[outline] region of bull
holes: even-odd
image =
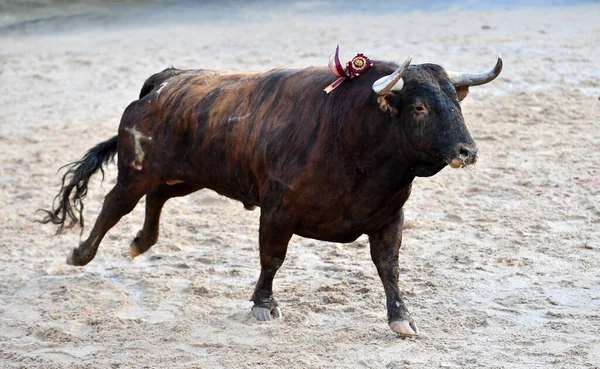
[[[100,213],[88,237],[68,255],[67,264],[82,266],[92,261],[106,232],[134,208],[142,196],[146,196],[145,222],[130,245],[131,258],[143,254],[158,241],[160,211],[168,199],[187,195],[201,189],[210,189],[224,196],[241,201],[247,210],[260,207],[259,243],[261,271],[252,296],[254,318],[263,321],[281,318],[281,311],[272,291],[273,277],[284,262],[289,240],[294,234],[319,240],[348,243],[365,234],[369,237],[370,253],[385,290],[389,328],[401,335],[416,335],[418,328],[400,296],[398,260],[402,237],[403,206],[409,197],[414,178],[432,176],[447,166],[458,168],[475,164],[478,150],[465,124],[459,102],[466,97],[469,87],[485,84],[498,76],[503,67],[499,56],[495,67],[487,73],[465,73],[446,71],[440,66],[432,64],[410,65],[410,59],[401,65],[383,61],[373,61],[373,67],[359,77],[346,81],[328,95],[322,89],[337,78],[325,67],[280,68],[261,73],[168,69],[154,75],[145,82],[138,99],[125,108],[117,135],[95,146],[80,160],[68,165],[59,193],[41,221],[58,225],[57,235],[78,224],[83,228],[83,202],[90,178],[118,155],[118,176],[116,185],[106,196]]]

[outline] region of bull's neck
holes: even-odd
[[[361,117],[352,116],[348,118],[342,128],[341,143],[347,167],[356,175],[380,183],[389,190],[396,191],[409,185],[415,177],[410,171],[414,160],[412,152],[409,147],[410,142],[403,131],[391,125],[396,124],[388,114],[382,114],[378,111]]]

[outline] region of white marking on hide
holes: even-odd
[[[156,92],[156,96],[158,97],[162,89],[166,86],[168,82],[163,82],[160,86],[158,90]]]
[[[96,245],[99,240],[99,236],[97,236],[92,240],[91,245]]]
[[[400,307],[401,305],[399,301],[396,301],[395,304],[397,307]]]
[[[130,128],[125,128],[126,131],[130,132],[133,136],[134,142],[135,160],[131,164],[132,167],[137,170],[141,170],[143,161],[145,156],[145,153],[142,147],[141,142],[143,140],[151,141],[153,137],[147,137],[142,134],[143,133],[139,131],[134,127]]]
[[[228,119],[228,122],[230,122],[242,120],[247,118],[251,116],[251,115],[252,114],[248,113],[242,116],[235,116],[231,115]]]

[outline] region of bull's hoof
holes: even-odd
[[[130,245],[130,257],[134,258],[144,253],[150,249],[151,246],[155,244],[157,239],[155,238],[153,242],[146,239],[142,239],[142,230],[137,232],[136,236],[133,240]]]
[[[137,242],[139,241],[139,237],[136,237],[131,243],[129,253],[131,258],[134,258],[142,254],[143,253],[139,251],[137,247]]]
[[[84,266],[92,260],[84,260],[80,255],[77,248],[76,248],[72,250],[72,252],[67,257],[66,262],[68,265],[77,266]]]
[[[137,250],[137,249],[134,243],[133,242],[130,246],[129,254],[131,258],[134,258],[142,254]]]
[[[66,263],[69,265],[73,265],[73,266],[75,265],[73,259],[73,255],[74,249],[73,252],[68,255],[67,254]]]
[[[389,326],[396,334],[404,336],[415,336],[419,334],[419,331],[417,326],[413,319],[409,320],[395,321],[389,322]]]
[[[272,308],[266,307],[253,306],[252,311],[254,317],[259,321],[269,321],[281,318],[282,314],[280,308],[276,306]]]
[[[136,235],[136,236],[132,241],[130,245],[130,253],[129,253],[131,258],[134,258],[144,253],[145,252],[143,247],[141,247],[142,240],[141,239],[142,230],[139,230]]]
[[[255,318],[259,321],[269,321],[281,318],[282,316],[281,310],[276,300],[272,296],[269,300],[264,300],[258,304],[256,302],[252,308],[252,312]]]

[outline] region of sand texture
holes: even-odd
[[[58,33],[0,34],[0,368],[548,368],[600,368],[600,3],[567,7],[496,10],[327,15],[306,10],[302,2],[283,14],[266,11],[240,20],[200,21],[193,24],[138,24],[108,29],[80,29]],[[372,58],[400,61],[413,54],[413,63],[435,62],[450,69],[480,72],[490,69],[501,52],[506,67],[497,81],[472,90],[463,104],[464,119],[479,147],[479,161],[472,169],[446,169],[432,178],[417,179],[405,208],[406,226],[400,262],[401,288],[406,304],[421,328],[421,337],[402,339],[387,327],[384,290],[370,258],[367,237],[345,245],[293,237],[285,263],[275,279],[274,290],[285,316],[281,320],[263,324],[252,319],[249,299],[259,274],[257,226],[261,209],[246,212],[241,203],[204,191],[169,201],[164,209],[159,242],[147,253],[133,260],[128,255],[129,243],[143,223],[144,200],[106,236],[95,259],[86,267],[68,267],[64,258],[80,240],[78,230],[53,238],[55,227],[33,223],[38,208],[49,207],[61,184],[57,168],[80,157],[92,146],[115,135],[123,108],[136,99],[145,78],[166,67],[247,70],[267,70],[273,67],[324,65],[339,42],[343,61],[361,51]],[[85,203],[86,235],[116,177],[116,167],[109,167],[104,183],[94,177]]]

